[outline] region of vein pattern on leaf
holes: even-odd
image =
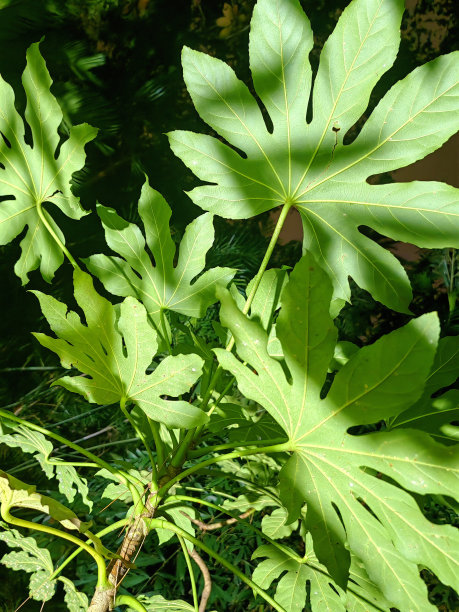
[[[102,282],[111,293],[123,297],[132,296],[144,303],[151,321],[156,327],[160,326],[160,314],[162,310],[170,310],[194,317],[203,317],[207,307],[215,301],[215,287],[220,284],[225,286],[232,280],[235,270],[217,267],[203,273],[206,255],[213,242],[214,234],[212,215],[208,213],[200,216],[189,225],[181,242],[177,265],[173,266],[176,248],[171,236],[169,225],[171,210],[163,197],[146,182],[143,187],[139,203],[139,212],[145,228],[146,241],[138,226],[126,222],[112,209],[98,205],[98,212],[103,224],[108,245],[122,257],[95,255],[88,259],[88,267]],[[147,244],[154,258],[154,265],[146,249]]]
[[[27,225],[27,231],[21,243],[21,255],[15,266],[15,271],[25,285],[28,281],[28,274],[39,266],[44,279],[50,282],[63,260],[63,254],[43,222],[42,215],[61,242],[65,242],[64,236],[50,214],[41,208],[44,203],[51,203],[59,208],[68,218],[79,219],[87,213],[81,208],[78,200],[72,193],[70,185],[72,174],[83,166],[85,159],[84,146],[96,136],[97,130],[86,123],[70,128],[68,139],[63,142],[56,158],[56,153],[60,143],[59,128],[63,117],[62,112],[50,89],[52,82],[36,42],[27,50],[27,64],[22,80],[27,99],[25,117],[32,134],[33,146],[29,145],[24,138],[25,129],[23,121],[14,105],[14,91],[0,76],[0,197],[7,197],[0,205],[0,244],[7,244],[20,234]]]
[[[293,454],[280,471],[280,497],[289,511],[289,521],[296,519],[303,504],[307,502],[306,524],[312,535],[317,556],[342,588],[346,586],[350,559],[347,547],[364,562],[369,576],[392,604],[403,609],[434,609],[427,601],[425,585],[419,576],[418,565],[429,566],[446,584],[457,585],[458,562],[454,552],[459,544],[457,531],[453,527],[434,525],[425,519],[410,491],[421,494],[432,493],[456,496],[459,470],[454,450],[437,443],[421,431],[397,431],[354,435],[347,433],[352,426],[376,423],[396,416],[418,401],[434,360],[439,330],[438,320],[433,313],[425,315],[356,352],[338,372],[326,397],[322,400],[320,395],[336,342],[336,331],[327,309],[333,290],[325,274],[308,254],[295,267],[283,292],[276,330],[282,347],[287,375],[281,364],[267,353],[268,336],[258,324],[245,317],[227,293],[221,293],[221,318],[235,336],[238,357],[221,349],[215,351],[221,365],[235,376],[242,394],[260,404],[273,416],[289,437]]]
[[[200,117],[227,142],[206,135],[177,131],[168,134],[173,152],[206,184],[190,191],[190,198],[202,208],[228,218],[247,218],[281,205],[296,206],[303,220],[304,244],[332,279],[335,300],[350,299],[349,276],[381,302],[397,310],[406,311],[412,295],[406,274],[395,257],[359,231],[360,226],[368,226],[395,240],[407,241],[423,247],[459,247],[459,206],[456,188],[438,182],[417,182],[376,186],[366,183],[370,176],[408,165],[437,149],[458,129],[458,52],[443,56],[419,68],[393,86],[381,100],[352,144],[344,145],[342,140],[366,110],[373,87],[395,61],[400,39],[400,23],[404,6],[403,0],[353,0],[344,11],[322,51],[312,94],[312,121],[306,123],[306,111],[310,94],[312,73],[308,58],[313,43],[311,27],[297,0],[257,0],[251,23],[249,54],[254,88],[272,121],[272,130],[268,129],[256,100],[228,65],[208,55],[185,48],[183,54],[184,79]]]
[[[131,402],[138,406],[146,415],[171,427],[192,427],[205,422],[207,417],[200,409],[182,400],[163,399],[163,395],[175,397],[189,391],[200,375],[202,367],[202,359],[194,354],[165,357],[152,373],[145,372],[151,364],[157,350],[157,334],[148,322],[144,306],[133,298],[127,298],[120,304],[120,314],[118,319],[113,305],[95,291],[91,277],[80,270],[74,270],[74,285],[75,297],[86,318],[86,326],[82,323],[77,313],[68,310],[66,305],[47,295],[35,291],[43,312],[57,338],[40,333],[33,334],[41,344],[58,354],[64,367],[68,368],[75,367],[86,376],[65,376],[54,383],[84,396],[89,402],[104,404]]]
[[[277,583],[275,599],[285,608],[286,612],[301,612],[309,607],[305,605],[308,601],[313,612],[346,612],[350,610],[372,612],[385,610],[389,612],[390,605],[378,589],[370,580],[356,558],[353,556],[350,571],[350,580],[346,591],[334,584],[325,567],[319,563],[314,552],[310,535],[306,539],[306,549],[303,563],[299,563],[282,551],[271,545],[262,545],[252,554],[252,559],[265,558],[256,568],[253,574],[253,579],[263,588],[268,588],[276,579]],[[307,586],[309,582],[309,595],[307,598]]]

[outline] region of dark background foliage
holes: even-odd
[[[86,209],[94,211],[96,202],[115,208],[123,216],[136,222],[138,195],[146,174],[172,207],[174,228],[178,239],[187,223],[200,212],[184,193],[197,182],[169,149],[165,133],[175,128],[209,132],[196,113],[183,83],[180,61],[181,48],[185,44],[225,60],[250,87],[247,49],[250,17],[255,0],[226,3],[215,0],[0,0],[0,74],[15,87],[17,108],[22,111],[25,102],[20,82],[27,46],[43,38],[41,49],[54,82],[52,89],[64,112],[63,135],[69,123],[87,122],[100,129],[97,139],[87,146],[87,166],[74,177],[74,189]],[[99,452],[135,452],[136,444],[124,443],[130,434],[125,423],[108,408],[95,409],[58,388],[50,389],[49,382],[60,374],[55,358],[39,348],[29,334],[44,327],[34,298],[25,293],[12,269],[20,250],[17,242],[0,249],[1,292],[0,297],[0,403],[12,406],[15,412],[56,428],[73,441],[89,435],[87,445],[99,445]],[[396,63],[374,90],[368,111],[347,137],[352,139],[383,92],[417,65],[458,47],[459,22],[454,10],[455,0],[408,0],[402,28],[402,46]],[[415,296],[411,309],[416,314],[439,309],[444,334],[459,334],[459,313],[455,306],[459,283],[459,265],[454,251],[421,251],[410,261],[401,247],[373,233],[373,237],[399,254],[411,278]],[[207,265],[228,265],[239,269],[237,279],[243,286],[255,273],[266,248],[272,217],[268,214],[247,222],[227,222],[216,218],[216,241]],[[363,345],[407,321],[407,317],[387,310],[358,287],[353,288],[353,304],[345,307],[338,321],[341,338]],[[152,543],[143,557],[150,555],[138,584],[126,583],[132,592],[155,590],[170,598],[187,594],[183,587],[184,563],[176,561],[176,546],[158,552]],[[93,214],[76,223],[59,217],[72,253],[80,258],[106,249],[97,215]],[[317,67],[320,49],[349,0],[302,0],[316,36],[311,61]],[[251,593],[214,566],[213,606],[220,610],[249,610]],[[254,546],[251,533],[239,535],[227,530],[212,543],[236,562],[248,561]],[[0,588],[0,610],[10,611],[20,604],[27,589],[26,575],[10,572]],[[39,470],[24,462],[25,456],[1,446],[0,463],[6,468],[16,463],[18,477],[45,488],[49,485]],[[50,288],[35,271],[29,285],[71,300],[70,266],[64,263]],[[288,234],[275,252],[272,265],[293,265],[301,252],[300,242],[288,242]],[[435,577],[427,576],[433,600],[441,610],[459,610],[458,602],[450,592],[438,586]],[[74,565],[83,590],[88,580],[84,562]],[[106,523],[117,518],[116,504],[104,513]],[[212,334],[211,313],[201,329],[204,335]],[[227,493],[235,494],[226,481],[211,483]],[[41,606],[28,602],[23,610],[38,610]],[[374,179],[381,182],[394,180],[390,175]],[[440,513],[433,500],[429,501],[433,513]],[[60,555],[59,544],[55,544],[54,559]],[[55,600],[46,608],[61,609]],[[123,441],[123,446],[104,446]],[[93,485],[93,495],[101,484]],[[36,372],[29,367],[46,368]],[[453,521],[451,515],[440,520]]]

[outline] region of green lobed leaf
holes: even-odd
[[[143,186],[139,203],[139,213],[145,229],[146,240],[137,225],[125,221],[112,209],[98,205],[98,212],[104,228],[106,240],[111,249],[122,256],[93,255],[87,261],[88,269],[100,279],[108,291],[122,297],[133,296],[145,305],[150,319],[157,329],[161,329],[160,312],[170,310],[192,317],[203,317],[208,306],[215,302],[215,286],[229,284],[236,270],[217,267],[203,273],[206,255],[212,245],[214,237],[212,215],[208,213],[200,216],[187,227],[180,246],[177,264],[173,266],[176,248],[171,236],[169,225],[171,210],[162,196],[149,186],[148,180]],[[154,265],[146,249],[146,244],[154,258]]]
[[[403,0],[353,0],[343,12],[333,33],[323,47],[312,93],[312,120],[306,123],[306,111],[310,94],[312,73],[308,58],[313,42],[311,27],[297,0],[257,0],[251,23],[249,54],[254,88],[269,116],[272,130],[266,124],[256,100],[227,64],[207,54],[184,48],[182,59],[185,83],[200,117],[227,142],[193,132],[175,131],[168,135],[173,152],[207,185],[197,187],[188,194],[199,207],[228,218],[247,218],[282,205],[297,207],[303,220],[304,248],[312,253],[333,282],[333,310],[350,298],[349,276],[381,302],[394,309],[406,312],[412,295],[406,273],[394,256],[358,230],[365,225],[395,240],[407,241],[422,247],[459,247],[457,189],[443,183],[423,181],[399,184],[369,185],[369,176],[403,167],[438,149],[459,127],[458,98],[459,51],[440,57],[419,68],[393,86],[376,107],[357,137],[349,144],[343,144],[345,136],[366,110],[371,92],[383,73],[393,65],[399,45]]]
[[[25,141],[26,126],[16,109],[13,89],[0,76],[0,199],[7,198],[0,203],[0,244],[8,244],[27,227],[25,235],[21,242],[21,255],[15,266],[15,271],[25,285],[28,281],[28,274],[39,266],[44,279],[50,282],[56,270],[63,263],[63,253],[40,218],[39,209],[45,203],[44,217],[61,242],[65,242],[63,234],[48,210],[50,203],[71,219],[79,219],[86,214],[71,190],[71,175],[85,164],[84,146],[95,137],[98,130],[86,124],[71,127],[68,138],[62,142],[58,131],[63,115],[58,103],[50,91],[51,79],[39,50],[39,43],[35,43],[27,50],[27,63],[22,80],[27,99],[25,118],[31,131],[32,146]]]
[[[280,498],[289,511],[289,521],[296,519],[303,504],[307,503],[306,524],[312,535],[317,556],[340,586],[345,587],[350,560],[349,550],[363,561],[369,576],[392,605],[405,609],[430,610],[425,585],[419,576],[418,565],[428,566],[444,583],[457,588],[458,562],[455,552],[459,544],[458,532],[452,526],[431,524],[423,515],[411,493],[457,496],[458,471],[457,458],[451,449],[438,444],[423,432],[397,431],[352,435],[349,431],[352,426],[374,423],[400,414],[420,398],[434,358],[439,329],[437,317],[433,313],[422,316],[355,353],[338,372],[327,396],[320,400],[320,394],[334,349],[337,335],[327,309],[332,290],[324,273],[307,254],[295,267],[283,295],[277,330],[289,375],[287,379],[281,365],[267,354],[267,334],[254,322],[245,317],[226,293],[221,294],[221,320],[235,336],[238,357],[220,349],[215,350],[220,364],[236,377],[240,391],[247,397],[261,404],[280,424],[289,437],[293,454],[280,472]]]
[[[169,426],[187,428],[204,423],[207,419],[206,414],[198,408],[182,400],[162,399],[165,395],[175,397],[187,392],[201,374],[202,359],[195,354],[171,356],[166,357],[151,374],[145,373],[157,351],[157,334],[148,322],[147,314],[143,305],[133,298],[126,298],[120,306],[120,314],[117,318],[115,307],[95,291],[91,277],[77,268],[74,273],[74,291],[76,300],[86,317],[86,326],[82,323],[77,313],[67,310],[67,306],[52,297],[39,292],[33,292],[38,297],[42,311],[58,338],[53,338],[41,333],[33,334],[41,344],[58,354],[64,368],[74,367],[87,376],[65,376],[54,383],[82,395],[91,403],[108,404],[124,401],[134,403],[148,416]]]
[[[10,426],[16,433],[0,435],[0,443],[4,443],[10,447],[18,447],[24,452],[29,453],[33,453],[35,458],[39,463],[48,478],[57,477],[59,491],[66,497],[69,502],[73,502],[77,492],[79,492],[83,501],[91,511],[94,503],[88,498],[89,491],[86,479],[79,476],[75,468],[71,465],[64,464],[57,459],[50,460],[49,458],[54,449],[52,444],[41,433],[33,431],[24,426],[11,423]]]
[[[3,555],[0,561],[6,567],[16,571],[22,570],[31,573],[29,588],[30,598],[41,601],[48,601],[53,597],[55,590],[56,580],[48,580],[54,569],[52,560],[49,552],[46,548],[42,548],[38,546],[34,538],[22,536],[16,529],[0,531],[0,541],[4,543],[11,548],[19,548],[19,552],[14,551]]]
[[[285,552],[271,545],[262,545],[252,554],[252,559],[267,557],[264,561],[258,564],[253,574],[253,580],[263,588],[268,588],[275,579],[277,581],[275,597],[276,601],[284,607],[287,612],[302,612],[307,609],[313,612],[345,612],[349,611],[372,612],[390,611],[390,605],[376,587],[369,580],[357,559],[353,556],[350,573],[351,579],[346,592],[334,584],[325,567],[319,563],[315,555],[309,534],[306,539],[306,549],[303,563],[297,562]]]

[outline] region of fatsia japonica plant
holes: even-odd
[[[458,53],[443,56],[415,70],[387,91],[350,144],[343,141],[367,108],[373,88],[395,60],[399,43],[403,0],[352,0],[322,50],[314,81],[308,57],[314,43],[310,24],[297,0],[258,0],[251,20],[249,54],[254,94],[223,61],[187,48],[183,50],[184,79],[196,109],[215,135],[178,131],[168,134],[173,152],[205,183],[188,194],[203,211],[187,228],[178,247],[171,237],[169,205],[146,180],[137,209],[143,226],[127,222],[110,207],[97,206],[110,254],[93,254],[79,264],[66,248],[64,235],[53,218],[54,205],[75,221],[85,214],[70,187],[72,173],[84,166],[84,145],[97,135],[89,125],[74,126],[64,138],[57,132],[63,116],[50,90],[51,81],[37,44],[29,48],[23,84],[27,100],[25,123],[15,108],[12,87],[0,80],[0,240],[5,245],[26,229],[15,271],[25,284],[34,268],[49,282],[66,255],[73,267],[74,306],[34,290],[53,335],[35,333],[36,341],[56,354],[69,373],[54,382],[93,404],[109,405],[124,416],[142,447],[142,465],[122,453],[106,459],[36,423],[1,408],[1,442],[33,455],[48,478],[59,481],[55,498],[5,472],[0,470],[1,540],[13,550],[3,555],[3,565],[30,573],[30,597],[47,602],[61,581],[69,611],[103,612],[122,605],[134,610],[206,610],[212,584],[205,559],[215,561],[252,590],[256,609],[285,611],[433,611],[420,570],[429,569],[443,583],[459,591],[459,535],[452,525],[433,523],[425,514],[422,501],[427,494],[452,507],[459,488],[455,422],[459,396],[452,386],[459,373],[459,338],[441,338],[437,313],[425,314],[363,348],[339,341],[334,319],[350,295],[349,277],[389,308],[409,313],[411,290],[406,273],[396,258],[359,230],[364,225],[384,235],[424,247],[459,248],[459,206],[456,189],[440,182],[370,184],[369,177],[405,166],[440,147],[459,127]],[[237,270],[206,267],[206,255],[214,243],[213,215],[242,220],[279,207],[280,214],[258,272],[241,294],[231,282]],[[157,591],[134,597],[122,584],[127,572],[137,572],[136,558],[147,539],[162,547],[176,537],[189,572],[190,602],[167,599]],[[300,211],[304,233],[303,255],[292,269],[269,268],[270,259],[289,209]],[[257,544],[242,570],[201,535],[229,523],[255,534]],[[109,481],[103,496],[124,502],[125,514],[100,530],[88,482],[97,477]],[[91,597],[76,588],[67,564],[80,553],[95,561]],[[199,322],[213,305],[219,305],[219,320],[214,322],[217,340],[199,336]],[[64,539],[67,556],[58,565],[42,542]],[[211,478],[226,481],[234,494],[218,505]],[[56,454],[53,441],[77,451],[77,460],[64,460]],[[90,520],[82,521],[71,507],[78,492]],[[122,529],[118,549],[108,550],[103,537]],[[226,514],[224,522],[206,524],[198,517],[204,512]],[[264,517],[258,525],[246,519],[259,513]],[[189,495],[189,476],[198,484]],[[204,578],[199,593],[198,567]]]

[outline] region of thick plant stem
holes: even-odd
[[[150,529],[156,528],[165,529],[172,531],[193,543],[196,548],[199,548],[237,576],[257,593],[276,610],[279,612],[286,612],[284,608],[279,605],[270,595],[255,583],[236,567],[229,562],[223,557],[211,549],[202,542],[189,534],[184,530],[177,526],[165,520],[156,518],[150,520]]]
[[[199,612],[199,606],[198,599],[196,582],[193,569],[191,562],[190,555],[187,548],[186,544],[182,536],[178,534],[178,538],[184,555],[188,570],[190,578],[192,590],[193,599],[193,603],[195,610],[195,612]]]
[[[2,505],[0,509],[1,516],[5,522],[21,527],[46,533],[66,540],[71,542],[91,555],[96,562],[98,570],[98,575],[97,588],[103,588],[108,586],[105,570],[105,561],[103,556],[85,542],[73,535],[55,528],[45,525],[21,519],[12,515],[9,510]]]
[[[43,224],[57,245],[63,253],[68,259],[74,269],[78,269],[79,267],[76,261],[71,254],[67,248],[62,242],[54,230],[49,222],[46,218],[46,212],[43,208],[43,202],[39,201],[41,202],[37,202],[37,212],[40,219]]]
[[[130,483],[138,485],[140,481],[132,477],[128,474],[114,468],[108,463],[88,450],[70,441],[63,437],[40,426],[18,417],[5,410],[0,409],[0,415],[7,419],[20,424],[53,439],[54,439],[71,448],[90,459],[100,467],[106,469],[118,478],[121,482],[127,486]],[[143,487],[142,483],[139,484]]]

